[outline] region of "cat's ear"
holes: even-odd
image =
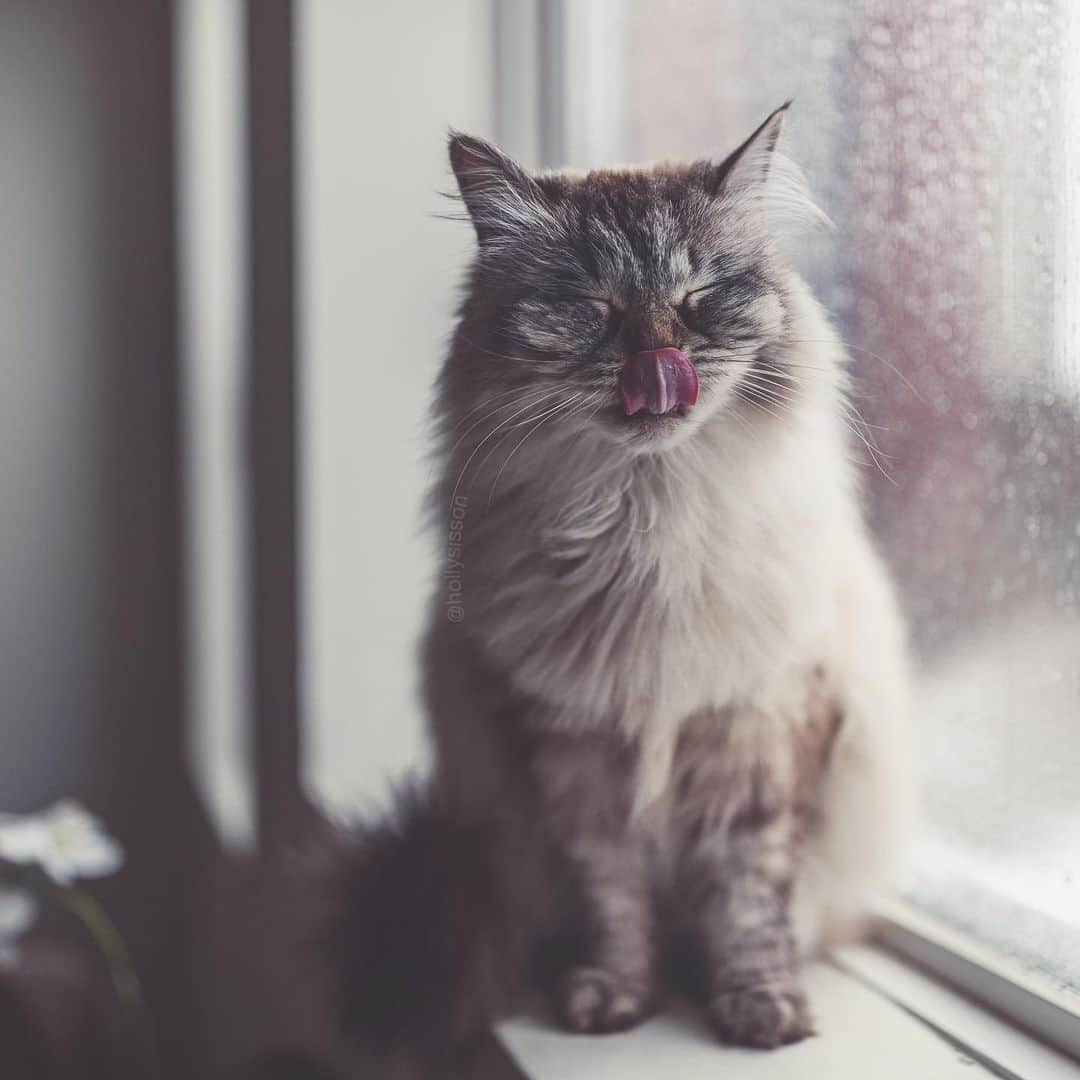
[[[475,227],[480,244],[485,244],[513,235],[533,224],[549,221],[549,210],[542,192],[534,179],[519,165],[493,145],[478,137],[451,131],[449,142],[449,157],[464,204]]]
[[[706,167],[704,180],[707,190],[712,194],[736,195],[750,193],[761,189],[767,180],[774,163],[775,151],[782,132],[788,108],[792,105],[790,99],[769,115],[763,123],[750,135],[748,139],[722,161]]]

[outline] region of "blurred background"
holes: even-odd
[[[467,226],[443,220],[448,125],[493,138],[530,168],[723,155],[778,103],[794,95],[787,145],[836,228],[803,238],[795,254],[851,347],[856,383],[853,453],[862,461],[870,518],[900,581],[921,672],[917,716],[925,814],[908,893],[917,903],[1069,988],[1080,978],[1080,294],[1080,13],[1066,0],[778,0],[774,3],[616,0],[451,0],[438,4],[324,0],[0,0],[0,812],[26,814],[70,795],[97,812],[127,853],[122,871],[89,887],[117,920],[144,982],[166,1077],[238,1075],[269,1050],[326,1046],[330,1022],[307,942],[313,898],[296,869],[326,825],[377,805],[389,780],[425,763],[414,649],[434,560],[417,513],[428,473],[425,415],[472,238]],[[70,927],[44,919],[0,973],[0,1025],[38,1034],[59,1075],[112,1075],[98,1033],[101,968]]]

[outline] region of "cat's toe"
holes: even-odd
[[[565,979],[562,990],[563,1020],[570,1031],[579,1033],[604,1034],[627,1030],[641,1021],[647,1013],[648,995],[641,987],[614,973],[598,967],[581,967],[572,970]]]
[[[766,985],[713,995],[709,1005],[709,1014],[715,1030],[723,1041],[756,1048],[769,1049],[799,1041],[815,1033],[814,1024],[805,995],[797,986],[788,983]]]

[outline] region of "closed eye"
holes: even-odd
[[[713,282],[713,283],[691,290],[684,294],[678,303],[676,309],[680,319],[687,327],[693,330],[701,331],[700,318],[701,313],[698,308],[698,301],[708,294],[715,291],[721,287],[721,283]]]
[[[611,315],[615,309],[614,304],[607,298],[600,296],[581,293],[583,294],[564,294],[554,298],[558,301],[572,303],[579,303],[586,302],[592,304],[606,317]]]
[[[607,344],[617,334],[621,319],[621,312],[612,301],[607,298],[593,294],[577,293],[563,293],[551,298],[548,302],[554,306],[563,305],[571,306],[588,304],[603,322],[605,328],[600,344]]]
[[[685,293],[679,303],[679,307],[687,304],[692,298],[727,287],[728,282],[712,282],[712,283],[696,288]]]
[[[753,268],[739,270],[732,270],[706,284],[687,292],[680,302],[680,306],[695,298],[704,297],[709,294],[722,291],[726,294],[725,298],[745,299],[768,291],[768,282]]]
[[[564,294],[558,299],[562,302],[573,304],[588,303],[604,322],[604,332],[596,343],[596,349],[607,345],[613,341],[619,332],[622,318],[622,311],[608,298],[591,294]]]

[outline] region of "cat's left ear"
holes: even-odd
[[[752,133],[748,139],[720,163],[706,165],[704,183],[711,195],[733,195],[749,193],[764,186],[774,161],[774,154],[782,132],[787,112],[791,104],[791,99],[777,109]]]
[[[463,202],[475,227],[481,245],[508,238],[532,224],[544,224],[548,217],[548,208],[539,186],[523,168],[492,144],[480,138],[451,131],[448,148],[451,165],[456,177]]]

